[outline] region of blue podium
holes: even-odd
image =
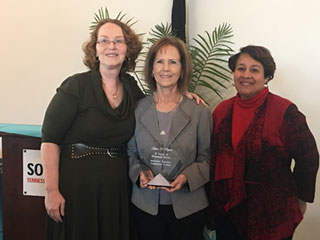
[[[44,204],[44,198],[36,196],[27,196],[23,195],[23,149],[32,149],[39,150],[41,143],[41,126],[8,124],[0,124],[0,135],[2,138],[2,152],[3,164],[2,187],[2,203],[3,239],[8,240],[28,239],[37,240],[44,240],[45,226],[45,220],[46,214]]]

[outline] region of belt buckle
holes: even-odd
[[[111,158],[115,158],[116,156],[116,154],[112,154],[109,149],[108,147],[107,149],[107,153]]]

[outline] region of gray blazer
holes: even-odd
[[[175,150],[183,166],[181,173],[185,175],[187,179],[187,183],[178,191],[171,193],[173,209],[176,217],[181,218],[192,214],[203,209],[208,206],[208,202],[204,187],[209,180],[210,139],[212,127],[212,119],[210,110],[202,104],[197,105],[194,100],[189,99],[184,96],[183,100],[177,107],[173,120],[171,128],[167,147]],[[135,206],[148,213],[154,215],[158,214],[159,196],[159,190],[152,190],[145,188],[140,188],[137,184],[140,172],[145,165],[146,161],[151,158],[152,153],[151,149],[163,147],[160,140],[160,133],[155,105],[151,95],[139,101],[137,108],[135,112],[136,124],[135,134],[128,143],[129,167],[129,174],[130,178],[133,183],[133,189],[131,201]]]

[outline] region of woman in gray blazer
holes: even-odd
[[[204,209],[208,206],[208,202],[204,187],[209,180],[210,136],[212,125],[211,111],[205,106],[197,104],[183,95],[191,78],[191,58],[185,44],[177,38],[164,38],[153,44],[148,54],[145,67],[145,78],[154,94],[143,99],[139,102],[135,113],[136,123],[135,133],[128,144],[129,166],[129,176],[133,183],[132,197],[134,222],[139,240],[188,240],[197,240],[202,239],[202,233],[204,225]]]

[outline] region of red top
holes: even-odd
[[[234,150],[236,150],[239,142],[244,133],[252,121],[253,120],[256,109],[262,105],[269,92],[267,87],[263,89],[257,94],[251,98],[249,99],[241,99],[239,94],[238,93],[235,99],[233,111],[232,128],[232,142]]]

